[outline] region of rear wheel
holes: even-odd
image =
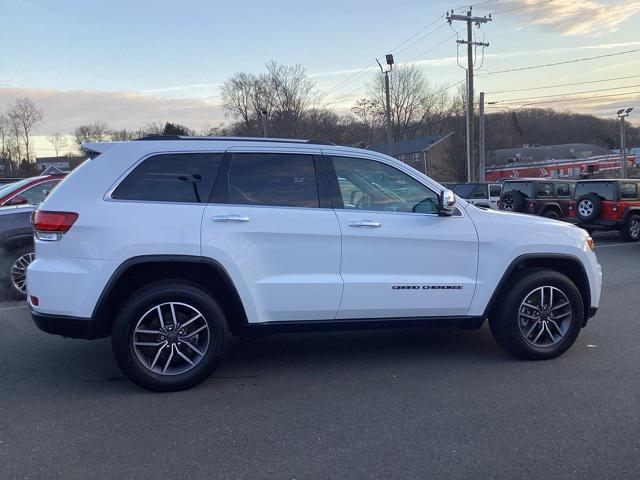
[[[35,259],[34,246],[29,244],[25,244],[11,250],[6,256],[3,261],[2,274],[8,293],[12,298],[19,299],[24,299],[26,296],[26,271],[31,262]]]
[[[635,214],[630,215],[625,224],[620,231],[620,235],[623,240],[630,242],[635,242],[640,240],[640,216]]]
[[[556,220],[560,220],[560,216],[556,211],[552,210],[546,210],[543,215],[544,217]]]
[[[112,344],[117,363],[129,378],[142,387],[157,391],[174,391],[186,389],[196,385],[209,376],[218,365],[227,341],[228,333],[225,315],[215,299],[199,286],[179,280],[172,281],[168,280],[154,283],[143,288],[130,297],[117,314],[112,334]]]
[[[522,272],[517,276],[502,303],[493,312],[490,319],[490,327],[493,335],[499,345],[518,358],[533,360],[541,360],[554,358],[562,354],[575,342],[584,321],[584,307],[579,291],[569,278],[555,271],[541,268]]]

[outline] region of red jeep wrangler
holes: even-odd
[[[618,230],[622,239],[626,241],[640,241],[640,198],[638,194],[640,187],[640,179],[599,179],[597,180],[583,180],[577,182],[574,194],[574,200],[569,207],[569,216],[567,220],[591,232],[595,230]]]

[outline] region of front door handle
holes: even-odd
[[[366,220],[363,220],[359,221],[350,221],[348,226],[355,227],[373,228],[377,228],[381,227],[381,223],[376,221]]]
[[[216,215],[212,218],[214,222],[229,223],[231,222],[236,223],[240,223],[247,222],[250,220],[248,216],[233,214],[227,215]]]

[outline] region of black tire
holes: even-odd
[[[602,210],[602,200],[597,194],[585,194],[577,199],[575,204],[576,216],[581,222],[591,222],[596,219],[599,218]]]
[[[566,276],[556,271],[542,268],[527,269],[519,274],[509,284],[509,289],[502,292],[505,296],[494,310],[489,321],[491,331],[498,344],[517,358],[532,360],[543,360],[555,358],[564,353],[575,341],[584,323],[584,305],[580,294],[574,283]],[[572,314],[568,317],[565,333],[557,343],[547,346],[536,346],[526,339],[521,330],[519,310],[522,302],[527,298],[529,293],[542,286],[550,286],[559,289],[568,298]]]
[[[543,217],[555,220],[559,220],[560,219],[560,215],[554,210],[552,209],[548,209],[550,210],[546,210],[543,214]]]
[[[150,390],[163,392],[184,390],[193,387],[207,378],[219,364],[229,337],[226,316],[216,300],[205,290],[195,284],[180,280],[163,280],[143,287],[126,300],[116,316],[112,332],[112,346],[117,363],[124,373],[135,383]],[[138,322],[148,311],[152,311],[154,306],[174,302],[187,305],[201,313],[202,323],[207,325],[207,347],[197,363],[184,373],[168,374],[154,372],[144,365],[134,349],[134,331]],[[174,343],[169,347],[172,355],[174,351]],[[172,342],[178,341],[174,338]]]
[[[620,235],[623,240],[629,242],[636,242],[640,240],[640,215],[633,214],[630,215],[625,224],[620,231]]]
[[[12,278],[12,270],[17,261],[21,258],[34,253],[34,248],[33,244],[23,244],[12,249],[5,255],[3,255],[1,270],[1,278],[4,289],[3,296],[9,298],[19,300],[26,298],[26,293],[20,290]]]
[[[515,191],[510,191],[504,194],[501,200],[500,207],[502,210],[516,212],[522,212],[524,208],[525,204],[525,199],[521,192],[513,190]]]

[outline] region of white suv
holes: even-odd
[[[154,137],[128,142],[85,145],[96,156],[82,164],[55,189],[33,215],[37,259],[28,268],[27,285],[33,319],[42,330],[62,336],[91,339],[111,336],[117,363],[133,381],[149,389],[165,391],[189,388],[209,376],[219,361],[230,336],[302,330],[434,325],[479,328],[487,318],[496,341],[513,355],[529,359],[549,359],[566,352],[599,304],[602,274],[587,233],[578,227],[543,218],[472,208],[436,182],[400,162],[380,153],[312,141],[226,138]]]

